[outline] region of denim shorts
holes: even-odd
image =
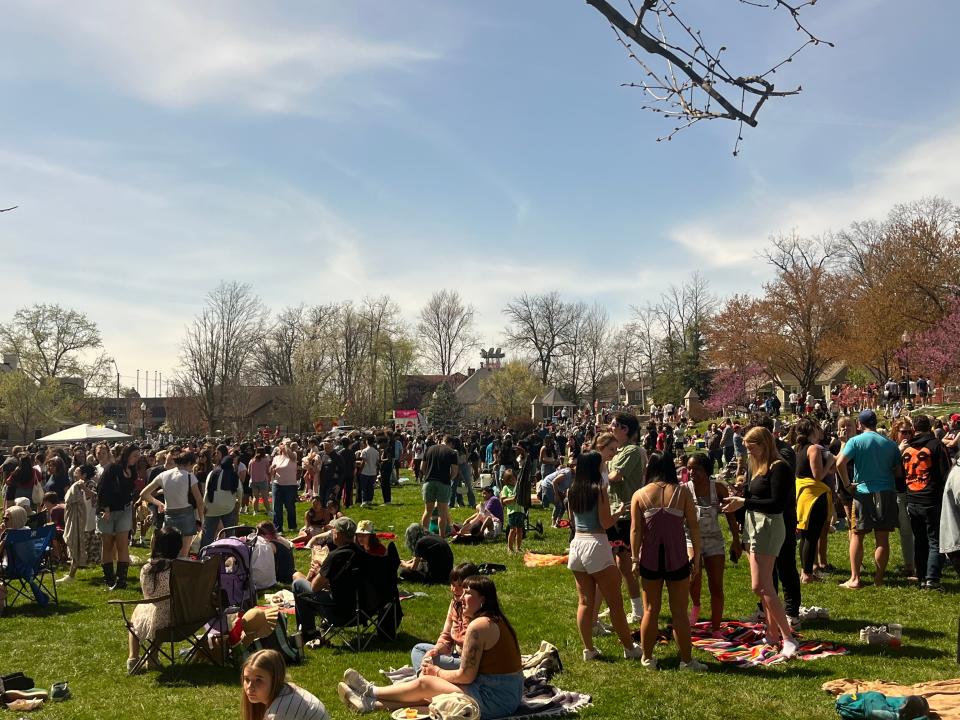
[[[476,700],[480,708],[480,716],[484,720],[506,717],[513,714],[519,706],[522,698],[524,680],[522,672],[503,674],[486,674],[478,675],[473,683],[463,686],[463,691]]]
[[[132,505],[128,505],[121,510],[111,510],[108,519],[98,515],[96,521],[97,532],[103,535],[115,535],[128,533],[132,528]]]
[[[196,521],[196,511],[192,506],[187,508],[177,509],[166,508],[164,523],[164,529],[170,528],[174,528],[178,530],[182,536],[191,536],[197,534]]]

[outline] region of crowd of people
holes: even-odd
[[[358,712],[426,704],[438,694],[462,692],[474,699],[484,717],[500,717],[516,710],[522,687],[518,638],[499,603],[495,585],[471,563],[454,564],[453,545],[506,538],[507,552],[521,552],[533,504],[551,509],[551,526],[569,531],[568,562],[578,597],[576,620],[586,662],[601,656],[593,637],[615,633],[625,657],[655,670],[655,647],[664,588],[683,671],[707,670],[692,654],[691,625],[700,621],[705,571],[711,631],[719,632],[724,613],[724,561],[747,555],[757,607],[753,617],[766,626],[766,640],[788,658],[796,653],[802,586],[837,572],[826,555],[828,532],[849,532],[849,577],[840,585],[854,591],[867,586],[863,562],[868,535],[873,537],[872,585],[883,585],[890,561],[890,533],[899,532],[904,574],[923,590],[942,591],[941,574],[947,562],[960,569],[960,476],[950,472],[960,448],[960,417],[895,416],[888,430],[869,406],[857,414],[802,414],[810,408],[789,398],[799,416],[787,425],[777,408],[712,423],[702,436],[692,432],[679,408],[661,406],[645,425],[629,411],[544,422],[524,433],[489,426],[444,433],[396,433],[386,429],[317,437],[217,442],[186,440],[161,448],[132,444],[55,448],[17,447],[2,462],[4,530],[53,522],[58,527],[59,552],[70,568],[58,582],[69,583],[81,567],[100,564],[105,586],[115,591],[127,587],[131,546],[143,541],[152,526],[151,558],[140,571],[140,588],[147,598],[166,594],[171,561],[196,553],[239,522],[240,512],[266,515],[257,532],[284,555],[295,600],[298,628],[307,642],[318,636],[332,586],[357,557],[386,557],[371,520],[356,522],[347,515],[351,505],[390,504],[400,469],[411,468],[423,500],[423,510],[403,535],[411,557],[394,568],[402,579],[449,584],[453,598],[439,640],[412,648],[415,680],[379,688],[349,669],[338,689],[343,702]],[[243,717],[325,718],[322,702],[286,680],[282,658],[258,652],[243,667]],[[133,668],[141,652],[138,639],[165,623],[163,602],[134,614],[127,664]],[[292,546],[326,550],[312,557],[307,573],[293,572]],[[475,510],[463,523],[453,523],[449,508],[466,504]],[[296,516],[296,501],[310,501],[302,519]],[[640,642],[635,644],[630,626],[640,624]],[[278,703],[301,714],[277,714]]]

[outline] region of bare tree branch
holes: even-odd
[[[834,45],[813,34],[801,20],[801,10],[814,4],[816,0],[800,2],[739,0],[741,4],[753,7],[786,11],[803,39],[801,44],[766,70],[748,74],[735,73],[727,68],[723,59],[726,47],[710,48],[699,30],[678,14],[677,6],[682,0],[644,0],[638,10],[634,2],[627,2],[636,21],[631,21],[607,0],[585,0],[605,17],[630,58],[641,67],[644,80],[623,84],[643,90],[651,101],[643,108],[679,122],[671,132],[657,140],[670,140],[679,132],[703,120],[722,119],[738,122],[739,131],[733,155],[738,154],[744,124],[755,128],[759,112],[769,99],[795,95],[801,92],[801,86],[778,89],[770,78],[809,45]],[[664,69],[654,69],[649,59],[656,56],[664,61]],[[682,41],[670,41],[667,31],[668,26],[671,31],[678,31]]]

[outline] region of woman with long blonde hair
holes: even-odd
[[[756,426],[747,432],[744,440],[748,454],[748,480],[742,497],[730,496],[723,505],[723,513],[735,512],[742,507],[746,508],[743,531],[743,548],[749,555],[752,589],[763,605],[767,626],[765,641],[773,646],[780,640],[782,656],[790,658],[798,649],[785,612],[773,585],[773,570],[786,534],[783,514],[795,491],[794,471],[780,458],[772,433],[764,427]]]
[[[266,716],[273,720],[331,720],[322,702],[312,694],[300,687],[287,681],[286,674],[286,666],[282,656],[276,650],[260,650],[250,655],[242,666],[241,720],[263,720]]]

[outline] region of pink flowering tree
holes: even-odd
[[[764,382],[763,368],[757,363],[751,363],[742,368],[723,368],[716,373],[710,385],[710,394],[704,404],[707,409],[715,413],[723,412],[727,407],[734,406],[747,405],[755,395],[758,389]]]
[[[955,298],[944,316],[934,325],[928,329],[911,337],[905,345],[897,354],[897,359],[912,375],[923,374],[933,379],[939,384],[960,382],[960,298]]]

